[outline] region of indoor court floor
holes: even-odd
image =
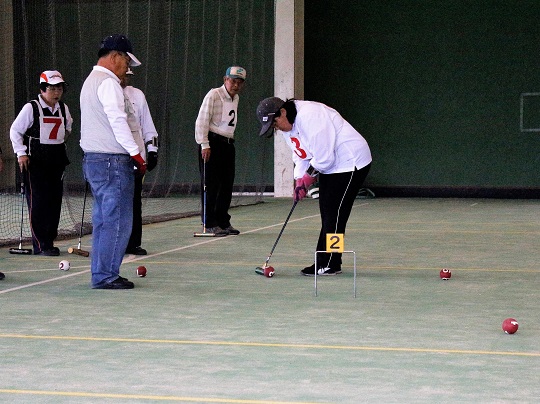
[[[540,398],[540,277],[540,201],[534,200],[383,198],[357,199],[345,234],[345,249],[357,252],[357,296],[353,295],[353,254],[345,254],[343,274],[317,278],[317,297],[313,278],[299,275],[302,268],[312,263],[320,225],[317,200],[303,200],[297,205],[269,262],[277,271],[271,279],[256,274],[254,269],[264,263],[292,206],[292,200],[267,198],[265,203],[231,209],[232,223],[242,234],[223,238],[194,238],[192,233],[201,231],[200,220],[194,217],[143,226],[143,244],[149,256],[126,256],[120,274],[135,282],[134,290],[92,290],[89,286],[89,258],[67,254],[68,247],[77,245],[77,239],[58,241],[61,257],[10,255],[7,247],[0,249],[0,269],[7,277],[0,282],[0,403],[109,403],[176,402],[209,403],[425,403],[468,402],[473,403],[537,402]],[[519,330],[511,336],[502,332],[501,323],[511,316],[519,322]],[[147,267],[148,275],[141,279],[134,274],[139,264]],[[57,269],[61,258],[72,262],[69,272]],[[441,268],[451,269],[452,278],[443,282],[439,275]],[[91,248],[91,236],[83,237],[82,249]]]

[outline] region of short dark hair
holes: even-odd
[[[285,102],[276,113],[275,116],[276,117],[282,116],[280,111],[282,107],[285,109],[287,113],[287,119],[290,124],[294,124],[297,114],[297,110],[294,102],[294,98],[290,99],[287,99]]]

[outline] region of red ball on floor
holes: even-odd
[[[145,277],[147,273],[147,270],[145,266],[139,266],[136,271],[137,276],[141,277]]]
[[[269,266],[264,269],[264,276],[268,277],[269,278],[274,276],[275,272],[274,268],[271,266]]]
[[[508,318],[503,321],[502,326],[503,331],[508,334],[514,334],[518,329],[519,325],[517,321],[513,318]]]
[[[445,268],[440,271],[440,278],[444,280],[447,280],[451,278],[451,271],[448,269]]]

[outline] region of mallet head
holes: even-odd
[[[20,248],[10,248],[9,251],[10,254],[28,255],[32,255],[33,252],[32,249],[25,249],[18,247]]]
[[[275,272],[274,268],[270,266],[266,267],[257,267],[255,271],[258,274],[269,278],[274,276]]]
[[[69,247],[67,251],[68,251],[68,253],[77,255],[85,257],[87,257],[91,254],[89,252],[78,248]]]

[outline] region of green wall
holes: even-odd
[[[439,194],[452,194],[452,190],[473,194],[483,190],[502,195],[515,195],[511,191],[522,190],[521,195],[538,197],[540,186],[539,165],[540,133],[520,131],[520,97],[522,93],[540,92],[540,1],[485,1],[419,1],[384,1],[324,2],[306,2],[306,67],[305,98],[326,103],[334,107],[366,137],[371,146],[374,160],[368,183],[372,187],[390,192],[400,189],[438,190]],[[531,99],[524,118],[525,126],[535,124],[540,113],[534,109],[535,99]]]
[[[236,133],[237,167],[236,184],[239,189],[251,190],[273,184],[273,155],[271,142],[263,142],[257,135],[259,128],[255,112],[259,101],[273,92],[274,0],[186,0],[164,1],[117,0],[99,1],[50,0],[14,2],[15,60],[15,91],[14,102],[17,113],[25,102],[37,96],[39,75],[43,70],[56,69],[61,71],[70,87],[64,98],[75,118],[74,135],[68,146],[72,163],[68,169],[68,181],[82,181],[82,152],[78,144],[80,134],[79,93],[85,79],[97,61],[97,52],[101,41],[105,36],[115,33],[126,33],[134,45],[134,54],[142,61],[142,66],[135,68],[132,84],[145,92],[161,142],[158,167],[145,178],[145,186],[163,190],[181,189],[187,192],[199,183],[197,148],[194,138],[195,121],[204,95],[212,88],[222,86],[226,67],[235,64],[245,67],[248,75],[239,106],[239,123]]]

